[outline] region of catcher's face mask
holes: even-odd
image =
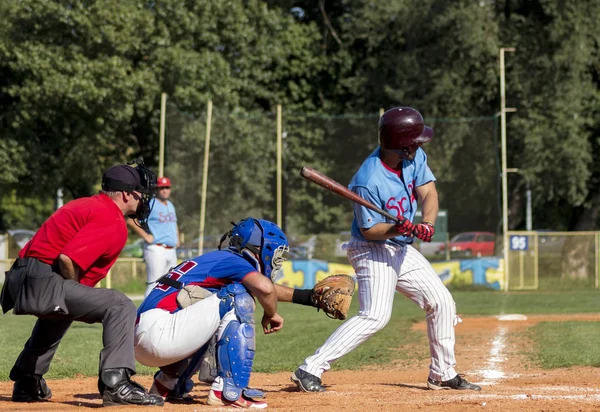
[[[273,252],[272,265],[271,278],[273,282],[277,281],[283,274],[282,270],[281,272],[283,262],[287,259],[285,255],[289,250],[289,246],[280,246]]]

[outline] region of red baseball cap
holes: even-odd
[[[167,177],[160,177],[157,179],[157,183],[156,187],[160,188],[161,187],[169,187],[171,186],[171,182],[169,178]]]

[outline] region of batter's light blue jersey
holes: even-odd
[[[417,200],[415,188],[436,180],[427,163],[427,157],[424,151],[419,147],[413,160],[403,160],[402,171],[393,170],[383,163],[380,158],[381,150],[379,146],[363,163],[352,179],[348,187],[352,191],[395,216],[403,216],[412,221],[417,210]],[[354,204],[354,219],[352,224],[351,233],[354,238],[366,241],[368,240],[361,234],[360,228],[368,229],[378,223],[394,223],[378,213],[358,204]],[[412,237],[398,236],[378,243],[390,242],[408,244],[413,242]]]
[[[154,238],[153,244],[162,244],[174,247],[177,245],[177,218],[174,205],[168,200],[166,205],[155,198],[151,201],[152,209],[148,219],[148,224],[150,231]]]

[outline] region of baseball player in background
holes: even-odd
[[[129,220],[128,223],[135,233],[139,235],[144,241],[143,257],[146,264],[147,280],[147,287],[144,296],[148,296],[155,284],[156,280],[168,272],[169,270],[177,265],[177,256],[176,249],[179,245],[179,230],[177,224],[177,218],[175,208],[169,198],[171,194],[171,180],[167,177],[161,177],[157,178],[156,197],[152,201],[151,207],[152,207],[148,222],[149,233],[133,220]]]
[[[265,311],[260,322],[265,335],[282,329],[284,320],[277,312],[278,296],[282,300],[293,301],[293,289],[274,284],[272,280],[281,269],[285,253],[289,250],[287,238],[278,226],[267,220],[247,218],[235,224],[232,230],[223,236],[219,250],[183,262],[159,279],[155,287],[139,307],[135,333],[135,358],[142,364],[161,369],[156,373],[150,393],[162,395],[168,401],[192,401],[189,393],[193,387],[190,377],[197,372],[212,349],[216,351],[216,369],[207,401],[209,405],[245,408],[266,408],[267,404],[259,399],[265,396],[261,391],[248,388],[255,350],[254,309],[256,297]],[[221,249],[228,237],[228,245]]]
[[[425,310],[431,360],[427,386],[431,389],[481,390],[481,387],[468,382],[455,369],[455,340],[454,327],[461,319],[457,316],[454,300],[428,261],[411,245],[415,236],[425,242],[432,241],[439,205],[434,176],[427,164],[427,157],[421,146],[432,139],[434,130],[424,125],[423,118],[417,110],[407,107],[396,107],[385,112],[379,120],[379,146],[363,163],[350,182],[349,189],[401,219],[400,223],[391,223],[383,216],[361,205],[354,204],[354,218],[351,230],[352,238],[346,247],[349,260],[357,275],[360,312],[340,326],[314,354],[306,358],[303,364],[292,374],[291,379],[304,392],[324,392],[321,375],[330,368],[330,363],[350,352],[386,325],[391,318],[395,290],[401,293]],[[421,204],[423,218],[419,224],[412,224],[419,200]]]

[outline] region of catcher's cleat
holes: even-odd
[[[149,392],[151,394],[158,395],[162,397],[165,401],[173,403],[193,403],[193,398],[189,393],[177,394],[175,390],[171,390],[166,387],[158,381],[155,378]]]
[[[19,380],[15,381],[13,389],[12,398],[12,402],[33,402],[46,400],[51,398],[52,394],[43,377],[38,375],[23,375]]]
[[[222,391],[218,391],[211,389],[207,400],[207,404],[213,406],[221,406],[233,408],[244,408],[259,409],[263,409],[267,408],[267,403],[262,401],[256,401],[248,397],[243,394],[235,401],[229,401],[223,398]]]
[[[461,390],[469,390],[480,391],[481,387],[477,385],[471,383],[464,379],[461,375],[457,374],[454,378],[446,381],[436,381],[430,378],[428,379],[427,384],[428,388],[434,390],[450,389]]]
[[[322,392],[326,390],[322,385],[322,380],[318,377],[298,368],[291,376],[291,381],[295,383],[302,391],[307,392]]]

